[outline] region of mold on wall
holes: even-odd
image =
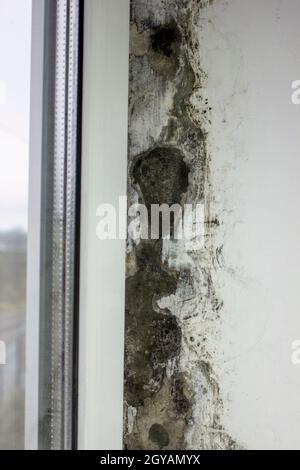
[[[209,8],[211,1],[185,0],[131,0],[130,68],[129,87],[129,139],[128,204],[143,203],[148,207],[152,204],[168,204],[201,203],[205,206],[204,243],[201,249],[186,246],[182,240],[165,239],[161,229],[157,240],[127,240],[126,312],[124,412],[124,447],[130,449],[234,449],[239,447],[232,436],[228,435],[222,423],[223,404],[222,393],[214,368],[214,352],[208,339],[217,333],[219,320],[222,313],[222,301],[218,296],[215,281],[220,249],[214,241],[220,223],[212,209],[213,195],[210,176],[210,158],[206,150],[206,136],[211,109],[202,92],[205,85],[205,73],[201,67],[198,30],[203,9]]]

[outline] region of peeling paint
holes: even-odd
[[[222,426],[223,401],[213,365],[214,361],[209,339],[215,332],[222,310],[222,302],[218,297],[213,278],[222,253],[214,245],[214,235],[221,221],[211,212],[211,187],[209,165],[205,142],[210,110],[209,103],[201,97],[201,90],[205,85],[205,74],[202,70],[197,26],[200,21],[202,9],[211,5],[211,1],[183,0],[133,0],[131,4],[131,37],[129,111],[129,163],[128,188],[129,204],[140,201],[146,204],[201,203],[205,204],[205,245],[201,250],[189,251],[183,247],[180,240],[164,240],[161,232],[158,240],[142,240],[138,243],[128,243],[126,295],[125,388],[124,446],[129,449],[232,449],[240,447]]]

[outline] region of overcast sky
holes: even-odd
[[[29,132],[29,102],[30,80],[30,50],[31,20],[31,0],[0,0],[0,164],[1,168],[0,175],[0,231],[15,228],[27,229],[28,154]]]

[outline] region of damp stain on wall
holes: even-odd
[[[208,156],[206,150],[206,133],[202,127],[203,115],[209,122],[210,104],[201,98],[201,90],[205,85],[205,74],[202,70],[197,29],[203,8],[209,7],[212,2],[192,0],[132,0],[131,9],[129,116],[129,151],[128,192],[129,204],[142,202],[147,208],[152,204],[169,204],[202,203],[205,207],[205,242],[201,249],[194,250],[186,247],[181,240],[165,239],[161,230],[158,239],[127,240],[127,253],[124,404],[124,447],[128,449],[234,449],[240,447],[222,426],[223,403],[222,395],[213,366],[213,356],[207,345],[222,312],[222,302],[218,297],[214,283],[218,247],[214,248],[214,234],[220,222],[211,211],[212,197]],[[191,99],[197,94],[199,100]]]

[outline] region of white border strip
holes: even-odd
[[[124,312],[125,280],[125,240],[99,241],[96,236],[96,207],[103,202],[117,204],[119,195],[126,195],[127,175],[127,134],[128,88],[129,32],[129,0],[88,0],[85,4],[83,86],[82,176],[80,305],[79,394],[79,430],[78,443],[80,449],[122,449],[123,397]]]
[[[26,319],[26,375],[25,428],[25,449],[34,450],[38,448],[38,404],[39,382],[39,321],[40,299],[40,244],[41,222],[41,191],[42,149],[43,98],[44,26],[44,0],[32,0],[31,74],[30,122],[29,194],[27,260],[27,296]]]

